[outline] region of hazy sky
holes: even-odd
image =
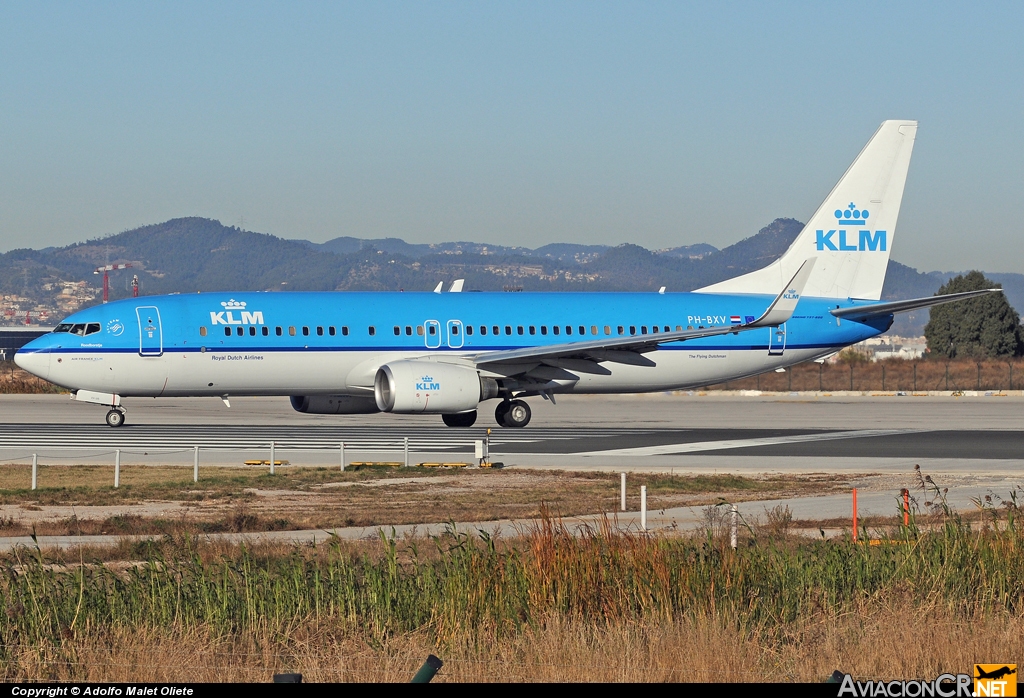
[[[433,2],[179,3],[6,3],[0,4],[0,249],[61,245],[175,217],[197,215],[284,237],[395,236],[414,242],[468,240],[537,246],[554,241],[609,244],[633,242],[653,249],[707,241],[721,248],[751,234],[778,216],[806,220],[884,118],[921,120],[893,257],[922,269],[1024,271],[1024,235],[1020,234],[1024,161],[1024,3],[855,2],[761,3]]]

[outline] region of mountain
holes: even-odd
[[[596,291],[656,291],[663,285],[671,291],[689,291],[765,266],[782,255],[804,225],[795,219],[778,218],[757,233],[723,249],[701,244],[652,251],[633,244],[614,246],[553,243],[534,249],[470,242],[411,244],[397,238],[367,239],[340,237],[324,243],[285,239],[222,225],[219,221],[194,217],[177,219],[59,248],[13,250],[0,256],[0,291],[4,296],[1,321],[22,322],[26,311],[38,318],[43,311],[56,318],[98,301],[102,277],[92,272],[107,263],[130,263],[132,268],[111,272],[111,299],[129,297],[131,277],[138,274],[142,295],[182,292],[310,290],[430,290],[439,282],[465,278],[467,290]],[[923,273],[891,260],[883,292],[884,299],[900,299],[932,295],[954,272]],[[1012,305],[1024,309],[1024,274],[988,274],[1004,286]],[[892,332],[919,334],[928,317],[927,311],[899,316]]]

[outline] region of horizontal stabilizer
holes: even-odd
[[[836,317],[857,320],[903,312],[948,303],[998,292],[1002,292],[1002,289],[986,289],[914,299],[834,309],[829,312]]]

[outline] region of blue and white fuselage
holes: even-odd
[[[49,381],[71,388],[126,396],[279,395],[372,395],[378,367],[397,360],[449,361],[491,352],[564,345],[579,341],[646,336],[734,324],[759,317],[772,300],[770,296],[685,293],[332,293],[262,293],[177,295],[123,300],[83,310],[65,319],[58,331],[35,340],[17,355],[21,366]],[[537,367],[521,374],[501,370],[484,372],[507,383],[522,383],[522,390],[586,393],[642,392],[694,387],[751,375],[824,356],[888,329],[892,315],[846,322],[828,313],[838,305],[829,299],[802,298],[793,317],[778,326],[662,344],[646,356],[655,366],[603,362],[609,373],[599,374]]]

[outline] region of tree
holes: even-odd
[[[993,293],[971,299],[933,307],[930,314],[930,320],[924,330],[930,357],[938,358],[1014,356],[1022,354],[1022,341],[1019,323],[1019,316],[1002,293]],[[1000,284],[990,281],[980,271],[972,271],[964,276],[957,276],[941,287],[935,295],[944,295],[988,288],[1001,288]]]

